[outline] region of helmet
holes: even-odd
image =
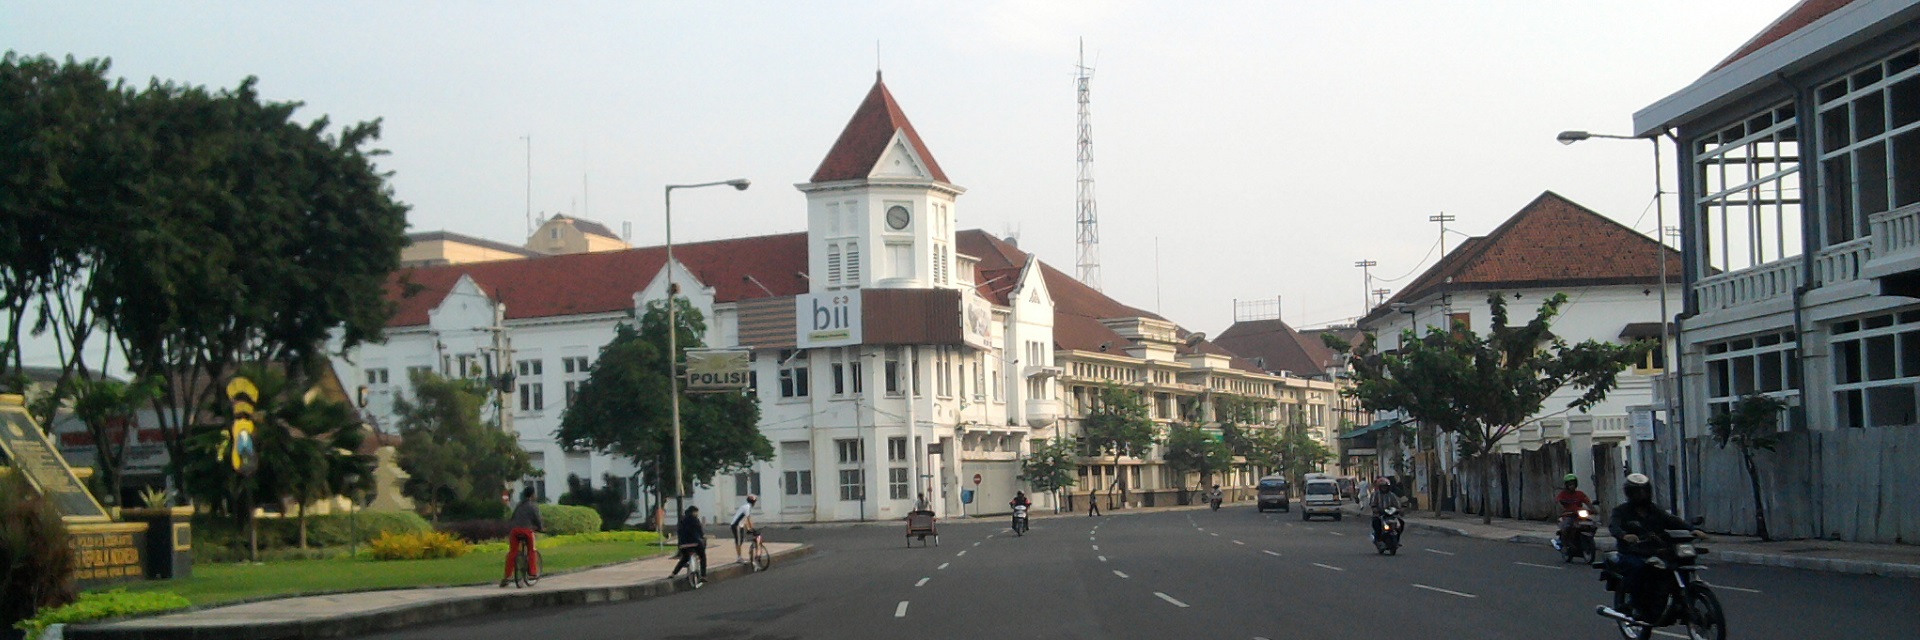
[[[1653,492],[1650,479],[1645,474],[1634,473],[1627,476],[1624,488],[1624,493],[1630,502],[1641,503],[1652,502]]]
[[[1570,473],[1563,476],[1563,483],[1577,485],[1579,479],[1577,474]]]

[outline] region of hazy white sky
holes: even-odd
[[[877,59],[893,92],[950,178],[968,190],[957,208],[962,227],[1019,234],[1021,246],[1071,274],[1075,257],[1075,55],[1079,37],[1096,65],[1092,104],[1105,290],[1125,302],[1162,313],[1192,329],[1217,332],[1232,322],[1232,300],[1283,297],[1288,322],[1311,327],[1359,315],[1363,288],[1354,260],[1377,259],[1381,277],[1422,269],[1439,233],[1429,214],[1457,215],[1453,228],[1481,235],[1549,188],[1651,235],[1651,145],[1630,141],[1596,141],[1565,147],[1552,138],[1564,128],[1626,134],[1631,113],[1695,80],[1793,4],[1794,0],[1663,0],[1455,2],[523,2],[0,2],[0,46],[26,53],[113,58],[113,72],[142,84],[150,77],[225,88],[256,74],[265,97],[305,102],[302,118],[384,119],[383,162],[416,230],[448,230],[519,244],[525,237],[527,135],[532,136],[532,208],[633,225],[635,245],[661,242],[661,185],[745,177],[756,184],[750,191],[712,190],[680,195],[676,239],[690,241],[804,229],[804,197],[790,186],[807,180],[870,85]]]

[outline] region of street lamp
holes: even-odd
[[[675,478],[676,510],[683,509],[683,499],[685,495],[682,459],[682,438],[678,382],[677,307],[675,300],[678,291],[673,279],[673,247],[671,231],[671,194],[676,189],[687,189],[726,185],[742,191],[750,187],[750,180],[742,178],[730,180],[681,185],[666,185],[665,190],[665,220],[666,260],[663,267],[666,275],[669,350],[668,364]],[[682,514],[676,513],[676,519]]]
[[[1663,176],[1658,132],[1643,136],[1629,136],[1591,133],[1586,131],[1571,130],[1558,133],[1555,139],[1565,146],[1592,138],[1629,140],[1644,139],[1652,143],[1655,175],[1656,246],[1660,277],[1660,320],[1658,324],[1659,342],[1663,364],[1669,371],[1663,371],[1662,408],[1669,418],[1673,418],[1673,398],[1676,393],[1678,378],[1673,373],[1678,361],[1671,348],[1668,327],[1671,318],[1668,307],[1668,274],[1665,237]],[[1686,434],[1684,420],[1673,420],[1678,436],[1679,480],[1682,487],[1687,484],[1688,469],[1685,448]],[[1676,510],[1684,512],[1684,504],[1676,503]]]

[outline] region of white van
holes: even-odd
[[[1311,520],[1315,516],[1329,516],[1336,521],[1342,520],[1341,499],[1337,478],[1321,472],[1305,476],[1304,497],[1302,501],[1302,509],[1303,521]]]

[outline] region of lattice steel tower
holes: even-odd
[[[1093,171],[1089,86],[1093,70],[1084,63],[1084,40],[1081,40],[1076,79],[1078,96],[1077,209],[1077,277],[1083,283],[1100,291],[1099,239]]]

